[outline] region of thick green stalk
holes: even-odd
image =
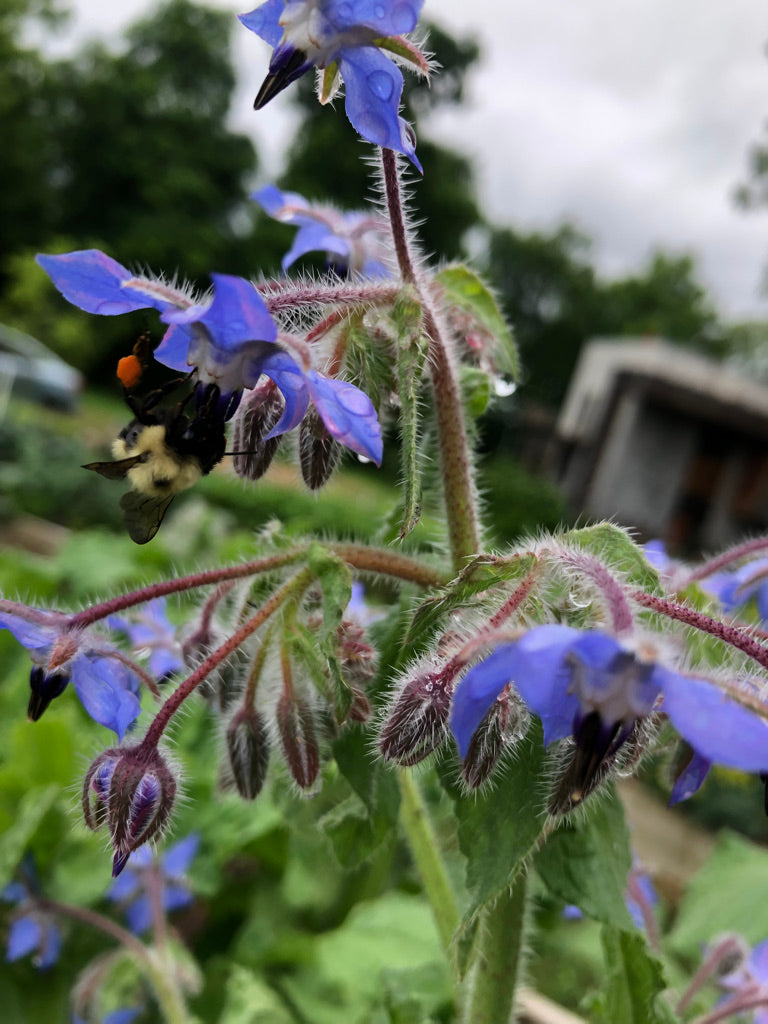
[[[515,998],[524,962],[525,944],[527,876],[521,871],[508,894],[503,895],[483,912],[473,953],[473,962],[466,980],[460,1024],[511,1024],[515,1019]]]
[[[431,905],[441,939],[448,953],[459,921],[458,908],[448,874],[430,818],[428,809],[413,775],[401,768],[398,773],[401,796],[401,820],[428,899]]]

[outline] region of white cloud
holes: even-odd
[[[746,150],[768,114],[768,65],[762,49],[768,33],[765,4],[759,0],[731,0],[728,4],[683,0],[584,0],[578,5],[569,0],[427,0],[425,12],[450,28],[479,35],[483,47],[484,63],[472,77],[467,109],[435,116],[428,130],[452,145],[458,144],[476,159],[483,204],[492,217],[527,228],[550,228],[567,217],[596,239],[595,255],[604,272],[619,273],[636,268],[656,244],[696,253],[703,277],[726,314],[768,316],[768,301],[756,293],[764,262],[768,261],[768,213],[745,216],[731,205],[731,191],[744,176]],[[255,137],[268,171],[274,173],[292,127],[286,118],[289,103],[279,97],[256,116],[249,105],[266,67],[268,48],[244,30],[236,38],[236,57],[242,80],[235,123]],[[89,32],[112,34],[149,7],[145,0],[123,0],[119,6],[96,0],[74,0],[77,39]],[[235,11],[225,0],[214,0],[215,5]]]

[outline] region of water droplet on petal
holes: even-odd
[[[370,89],[377,97],[386,102],[392,97],[394,90],[394,83],[392,77],[384,71],[375,71],[367,76],[367,82]]]

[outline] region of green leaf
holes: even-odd
[[[462,366],[460,376],[462,396],[462,401],[472,420],[477,420],[487,409],[491,395],[490,381],[487,373],[477,368],[468,366]]]
[[[436,278],[445,290],[447,301],[458,306],[474,318],[478,328],[489,335],[489,343],[500,373],[516,380],[519,376],[520,367],[516,348],[512,334],[490,290],[474,271],[462,264],[453,264],[438,271]]]
[[[689,883],[679,907],[674,929],[669,936],[670,945],[679,953],[698,958],[702,945],[720,933],[737,932],[752,944],[765,940],[768,929],[768,920],[761,909],[768,905],[768,854],[766,850],[733,833],[723,831],[719,834],[714,850],[704,865]]]
[[[224,1010],[218,1020],[218,1024],[295,1024],[295,1019],[282,1002],[279,996],[260,978],[246,968],[234,964],[227,982]]]
[[[661,594],[661,590],[657,572],[648,562],[641,548],[635,544],[625,530],[611,522],[602,522],[591,526],[567,532],[562,538],[567,542],[574,543],[587,552],[596,556],[613,568],[623,573],[627,581],[653,594]]]
[[[649,951],[643,935],[638,932],[626,932],[610,926],[604,926],[601,935],[607,974],[604,995],[605,1002],[602,1016],[606,1024],[673,1024],[677,1019],[671,1007],[661,995],[666,987],[662,965]]]
[[[307,553],[307,564],[321,584],[323,596],[323,637],[328,636],[337,629],[342,620],[343,614],[351,598],[351,573],[345,562],[321,544],[312,542]]]
[[[632,860],[628,833],[620,800],[613,793],[610,798],[590,802],[587,808],[587,817],[561,826],[547,841],[535,858],[535,865],[544,882],[555,895],[566,903],[574,904],[594,919],[625,929],[634,927],[624,900],[627,876]]]
[[[59,793],[59,787],[55,785],[44,787],[36,787],[28,791],[19,802],[13,825],[0,837],[0,891],[10,882],[26,848],[44,816],[53,805]]]
[[[524,739],[516,746],[514,758],[494,787],[468,796],[462,794],[456,781],[454,768],[446,768],[442,774],[442,783],[454,800],[460,849],[466,858],[466,882],[469,895],[469,903],[460,930],[460,935],[483,906],[508,888],[535,847],[546,820],[546,794],[542,791],[541,780],[545,758],[541,726],[535,720]]]
[[[419,437],[419,412],[418,405],[424,366],[428,350],[428,340],[422,330],[422,312],[418,301],[405,291],[397,300],[393,312],[398,337],[397,364],[398,391],[401,407],[400,420],[402,472],[403,478],[403,516],[399,536],[401,540],[412,531],[421,518],[421,485]]]

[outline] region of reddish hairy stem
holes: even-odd
[[[79,921],[108,935],[143,960],[148,960],[148,951],[144,944],[130,932],[109,918],[92,910],[47,899],[36,900],[37,905],[43,910]]]
[[[336,304],[345,306],[347,314],[353,307],[380,305],[389,305],[396,299],[399,290],[396,286],[359,283],[343,284],[335,286],[326,284],[320,285],[291,281],[291,287],[276,289],[272,282],[262,286],[259,290],[270,312],[274,313],[286,309],[291,310],[300,306],[331,305]]]
[[[600,562],[591,556],[572,551],[561,552],[556,549],[549,549],[549,553],[559,561],[570,564],[581,572],[587,575],[598,588],[605,600],[611,614],[613,630],[617,634],[631,631],[634,625],[634,620],[631,608],[627,600],[625,589],[611,572]]]
[[[383,147],[381,151],[384,183],[387,207],[397,259],[403,281],[409,284],[415,284],[416,280],[414,265],[409,246],[401,191],[397,168],[397,155],[393,150]]]
[[[70,617],[67,624],[69,629],[79,629],[126,609],[156,598],[208,585],[222,583],[276,570],[293,564],[306,554],[307,546],[291,549],[291,551],[240,565],[204,571],[175,579],[159,582],[90,607]],[[340,543],[327,546],[354,568],[394,577],[423,586],[438,586],[446,582],[446,578],[435,570],[412,559],[381,549],[370,549],[362,545]],[[29,621],[38,621],[42,624],[50,624],[50,617],[39,613],[37,618],[30,617],[25,606],[0,601],[0,611],[4,610],[20,615]]]
[[[185,679],[163,705],[150,725],[144,738],[139,746],[140,750],[151,751],[156,747],[166,727],[175,713],[191,693],[228,657],[280,607],[291,593],[304,584],[306,579],[312,575],[308,569],[303,569],[297,575],[271,596],[267,602],[230,637],[206,658],[190,676]]]
[[[761,537],[730,548],[717,557],[705,563],[686,577],[680,586],[684,586],[688,583],[703,579],[743,558],[768,550],[768,538]]]
[[[763,667],[768,669],[768,649],[737,627],[720,621],[672,600],[655,596],[638,589],[630,591],[630,596],[640,604],[660,614],[712,635],[746,654]]]
[[[509,618],[516,612],[529,595],[532,589],[538,573],[538,565],[534,565],[518,585],[510,596],[491,618],[488,625],[495,630],[499,628]]]
[[[734,936],[728,936],[713,949],[708,954],[694,976],[685,992],[676,1005],[675,1012],[680,1016],[709,977],[717,971],[725,960],[735,954],[743,954],[743,943]]]

